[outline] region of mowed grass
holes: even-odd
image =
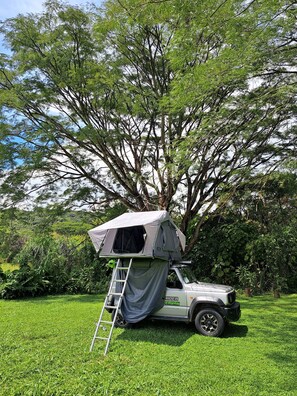
[[[97,344],[93,352],[89,352],[90,344],[103,301],[103,296],[60,296],[13,301],[0,301],[0,329],[1,339],[0,362],[0,395],[84,395],[212,395],[217,396],[228,395],[297,395],[297,295],[284,296],[280,299],[274,299],[268,296],[239,299],[242,306],[242,317],[239,322],[230,326],[222,338],[208,338],[196,334],[192,325],[165,322],[143,323],[132,329],[127,330],[115,329],[108,356],[103,357],[102,348]]]

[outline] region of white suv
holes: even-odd
[[[194,322],[197,331],[203,335],[216,337],[221,335],[224,330],[226,322],[239,320],[241,314],[240,305],[236,300],[236,294],[234,289],[229,286],[199,282],[195,278],[187,262],[180,262],[170,267],[167,280],[166,291],[164,299],[164,306],[159,310],[153,313],[149,318],[153,319],[164,320],[190,322]],[[126,328],[131,325],[124,320],[119,312],[115,324],[116,327]]]

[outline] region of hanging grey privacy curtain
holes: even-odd
[[[162,260],[146,260],[142,263],[140,261],[131,267],[130,273],[125,292],[125,297],[120,308],[124,319],[130,323],[136,323],[144,319],[155,311],[163,307],[167,275],[168,275],[169,263]]]

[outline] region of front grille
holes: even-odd
[[[236,298],[236,292],[234,291],[228,294],[228,300],[229,304],[233,304],[235,302]]]

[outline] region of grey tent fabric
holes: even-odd
[[[171,252],[175,252],[179,250],[179,241],[176,237],[176,230],[174,225],[168,221],[164,221],[160,226],[159,232],[158,233],[156,242],[156,246],[161,246],[163,251],[168,253],[169,255],[170,253]]]
[[[122,257],[135,257],[158,258],[166,260],[180,260],[182,256],[182,252],[185,248],[185,237],[181,231],[177,228],[170,217],[168,212],[164,211],[149,211],[147,212],[140,212],[126,213],[110,221],[88,231],[90,237],[96,249],[99,253],[100,257],[113,257],[117,258]]]
[[[130,323],[136,323],[144,319],[155,311],[161,308],[164,304],[164,298],[166,286],[166,281],[169,267],[169,263],[162,260],[145,260],[134,262],[131,268],[125,292],[125,297],[120,308],[124,319]]]

